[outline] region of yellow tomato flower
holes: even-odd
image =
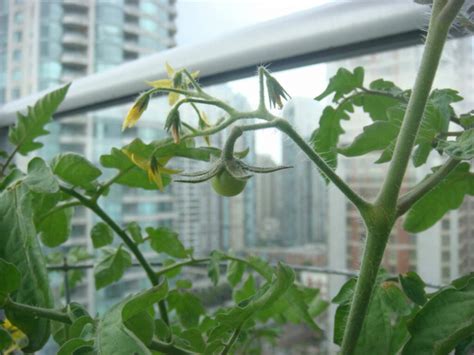
[[[162,176],[163,173],[169,175],[176,174],[182,172],[181,170],[172,169],[165,167],[166,164],[172,157],[155,158],[154,156],[149,160],[145,158],[140,157],[124,149],[123,151],[130,159],[135,165],[146,172],[150,182],[154,182],[156,184],[160,191],[164,191],[164,186]]]
[[[144,93],[138,97],[138,98],[130,109],[123,123],[122,128],[122,132],[127,128],[133,127],[137,122],[147,107],[150,99],[150,95],[148,93]]]
[[[5,319],[2,324],[1,324],[4,329],[8,331],[10,335],[13,340],[13,344],[8,348],[4,350],[3,354],[8,355],[13,354],[22,347],[26,345],[28,342],[27,336],[7,319]]]

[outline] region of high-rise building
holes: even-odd
[[[291,223],[283,223],[283,238],[281,243],[287,245],[300,245],[308,243],[324,242],[328,233],[326,220],[327,216],[327,191],[325,183],[318,170],[314,165],[290,139],[284,139],[282,145],[282,165],[294,166],[289,173],[282,173],[283,183],[281,197],[284,201],[281,216],[281,221],[291,221]],[[318,118],[321,112],[321,104],[309,98],[293,98],[284,108],[283,115],[295,128],[305,140],[309,140],[311,133],[317,126]]]

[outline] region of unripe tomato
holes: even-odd
[[[237,179],[232,176],[225,170],[224,170],[212,178],[211,183],[214,190],[220,195],[229,197],[237,195],[243,191],[246,185],[246,181]]]

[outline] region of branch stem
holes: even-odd
[[[80,201],[83,205],[91,210],[107,224],[111,227],[111,228],[122,240],[133,254],[142,267],[153,286],[159,285],[159,278],[155,273],[150,265],[138,247],[133,240],[96,202],[84,196],[73,189],[61,186],[61,190],[64,192]],[[159,304],[160,315],[165,323],[169,324],[169,320],[165,303],[162,299]]]
[[[44,318],[68,324],[71,324],[72,322],[68,315],[65,313],[57,310],[44,308],[17,303],[10,299],[5,302],[4,308],[19,312],[26,313],[33,316],[38,317]]]

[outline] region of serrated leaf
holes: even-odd
[[[25,184],[20,183],[0,194],[0,258],[15,265],[21,273],[21,287],[10,296],[15,301],[21,303],[48,308],[52,308],[53,300],[50,292],[49,283],[45,260],[37,239],[35,227],[33,223],[33,213],[31,192]],[[25,351],[35,351],[43,347],[50,335],[50,321],[42,318],[34,318],[28,313],[7,310],[6,314],[8,319],[28,336],[30,341]]]
[[[243,263],[239,261],[235,260],[229,260],[227,270],[226,276],[229,283],[232,287],[234,287],[240,282],[245,271],[246,265]]]
[[[409,323],[408,328],[411,337],[407,344],[403,348],[402,354],[410,355],[447,354],[454,349],[459,342],[470,335],[474,330],[474,278],[469,281],[466,287],[460,290],[453,287],[448,287],[442,290],[429,300],[415,316],[413,320]]]
[[[94,248],[100,248],[105,246],[111,244],[114,238],[114,235],[112,230],[109,225],[103,222],[99,222],[95,224],[91,230],[91,237],[93,244]]]
[[[452,157],[458,160],[470,160],[474,159],[474,129],[470,129],[465,131],[454,141],[439,141],[437,148],[443,150],[443,152]]]
[[[182,348],[190,350],[197,353],[203,353],[205,349],[206,345],[204,341],[203,337],[201,333],[198,329],[187,329],[179,334],[176,340],[178,346],[182,347]]]
[[[51,248],[58,246],[66,242],[68,238],[71,233],[71,219],[73,215],[74,209],[72,208],[63,208],[53,213],[49,214],[44,218],[39,223],[37,227],[39,235],[43,244]]]
[[[205,310],[199,298],[193,294],[188,292],[183,292],[176,290],[170,291],[168,299],[169,308],[175,310],[182,325],[187,328],[197,327],[199,323],[199,319],[201,315],[205,314]]]
[[[352,104],[347,103],[335,109],[328,105],[324,110],[319,121],[319,127],[312,134],[310,138],[310,143],[312,147],[331,168],[335,169],[337,166],[337,146],[340,136],[344,131],[341,126],[340,120],[345,119],[346,121],[349,117],[348,113],[353,111]]]
[[[140,225],[136,222],[132,222],[128,224],[126,228],[128,232],[136,244],[140,244],[144,242],[144,241],[143,237],[141,233],[141,229]]]
[[[343,68],[338,69],[337,73],[331,78],[327,87],[324,92],[319,95],[314,99],[319,101],[328,96],[334,93],[333,101],[336,102],[341,99],[344,95],[349,93],[358,88],[360,88],[363,86],[364,74],[364,70],[362,67],[358,67],[352,72],[347,69]]]
[[[9,133],[9,142],[18,147],[18,152],[23,155],[25,155],[34,150],[41,148],[44,144],[34,141],[39,137],[50,133],[43,128],[47,123],[51,122],[52,115],[56,110],[64,99],[71,84],[69,84],[59,89],[51,92],[37,101],[33,107],[28,107],[27,114],[17,113],[18,119],[16,125],[10,128]]]
[[[442,218],[444,214],[450,210],[458,208],[462,203],[466,195],[474,195],[474,174],[468,171],[470,167],[469,163],[460,163],[457,167],[446,176],[436,187],[431,190],[415,203],[408,212],[404,224],[405,230],[414,233],[420,232],[429,228]]]
[[[102,173],[97,167],[81,155],[74,153],[61,153],[52,160],[51,164],[53,172],[62,180],[73,186],[77,186],[86,189],[94,188],[92,182],[96,180]]]
[[[167,283],[163,283],[148,290],[127,298],[114,306],[108,311],[104,315],[98,322],[95,341],[95,347],[98,355],[121,354],[150,355],[153,353],[147,347],[131,330],[126,327],[125,323],[133,317],[148,309],[158,302],[166,297],[168,290]]]
[[[363,132],[355,138],[353,142],[348,147],[339,148],[339,153],[348,157],[360,156],[376,150],[382,150],[387,147],[387,143],[397,138],[399,127],[395,126],[393,123],[385,121],[377,121],[372,124],[364,127]]]
[[[121,244],[117,249],[110,247],[105,247],[101,249],[103,254],[98,260],[94,270],[95,282],[96,289],[98,290],[121,279],[125,271],[131,264],[131,257],[130,253],[122,248]]]
[[[255,280],[252,274],[249,274],[246,280],[243,284],[239,289],[234,289],[233,292],[233,298],[236,303],[239,303],[253,296],[256,292],[257,291],[256,286]]]
[[[399,277],[400,283],[404,291],[408,298],[418,305],[422,306],[426,303],[427,299],[426,293],[424,289],[426,285],[419,275],[414,272],[408,272],[405,274],[400,274]]]
[[[184,246],[178,238],[178,234],[170,229],[163,227],[156,228],[148,227],[146,231],[150,239],[150,245],[152,249],[159,253],[165,253],[173,257],[178,258],[184,258],[188,257],[188,252]]]

